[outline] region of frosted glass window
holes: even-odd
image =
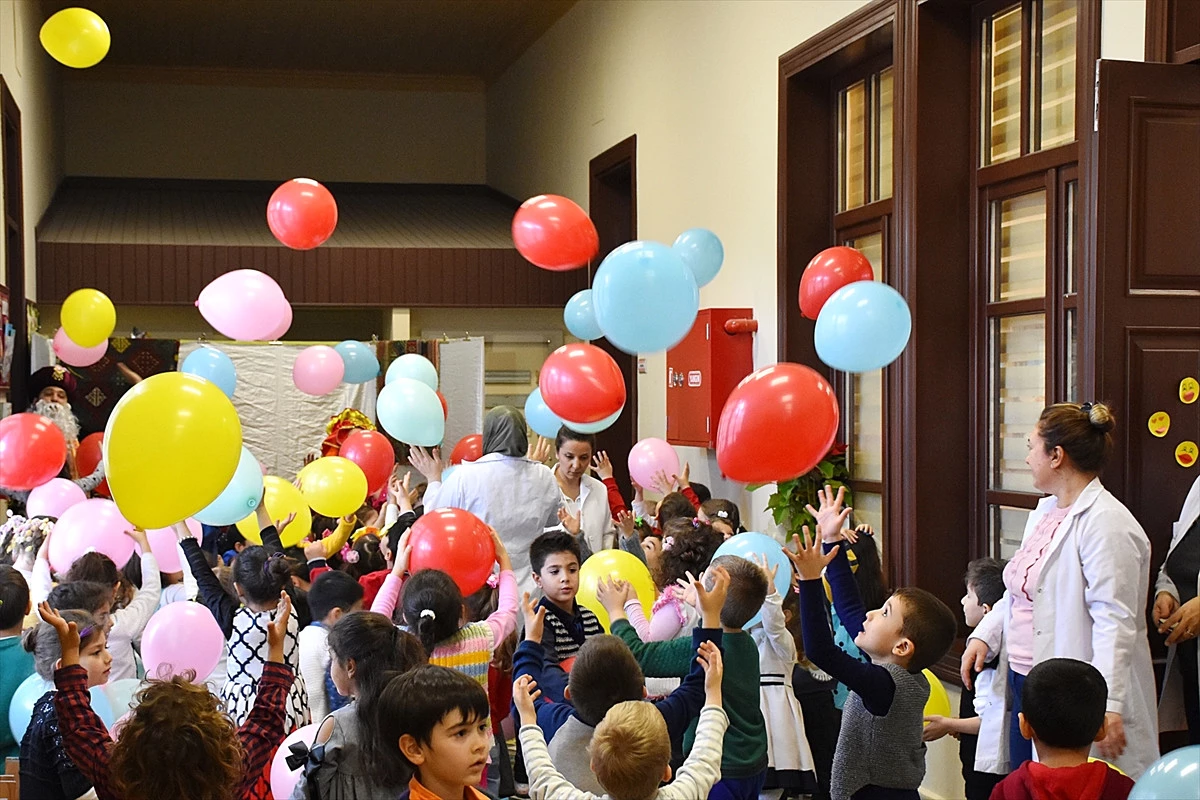
[[[982,100],[982,164],[987,165],[1018,157],[1021,153],[1022,32],[1022,8],[1018,5],[996,14],[984,21],[983,41],[984,53]]]
[[[1067,333],[1066,350],[1066,402],[1081,402],[1079,395],[1078,372],[1078,317],[1076,309],[1066,309],[1066,329]]]
[[[1038,313],[995,318],[991,325],[989,364],[990,383],[989,436],[990,488],[999,490],[1035,492],[1031,474],[1024,462],[1027,450],[1026,441],[1046,404],[1045,369],[1045,315]]]
[[[875,180],[874,200],[892,197],[893,189],[893,71],[890,67],[877,74],[877,88],[878,106],[875,129],[876,137]]]
[[[1033,7],[1040,12],[1041,19],[1038,27],[1038,44],[1034,52],[1036,62],[1034,66],[1035,81],[1032,101],[1038,122],[1033,129],[1033,150],[1049,149],[1075,140],[1075,98],[1077,17],[1078,13],[1076,0],[1044,0]]]
[[[1044,190],[994,202],[991,209],[992,235],[991,280],[993,301],[1009,301],[1044,297],[1046,292],[1046,200]]]
[[[1076,271],[1078,236],[1077,195],[1078,184],[1075,180],[1067,183],[1066,206],[1066,222],[1065,227],[1067,238],[1065,245],[1066,263],[1066,294],[1076,293]]]
[[[855,524],[869,524],[875,532],[875,537],[882,559],[884,547],[883,512],[883,499],[881,494],[857,491],[853,495],[853,515]]]
[[[866,81],[860,81],[839,93],[839,212],[865,204],[866,93]]]
[[[883,370],[876,370],[871,372],[847,375],[847,392],[849,399],[849,441],[848,464],[851,477],[860,480],[883,481]],[[864,254],[872,265],[877,282],[883,278],[883,238],[881,233],[873,233],[846,241],[847,246],[854,247]]]
[[[989,519],[990,539],[994,544],[996,551],[994,556],[1003,559],[1010,559],[1020,547],[1029,510],[1000,505],[991,505],[989,509]]]

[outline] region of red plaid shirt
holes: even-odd
[[[55,674],[56,692],[54,700],[65,749],[80,771],[92,782],[99,800],[122,800],[113,790],[109,770],[109,760],[114,743],[100,718],[91,708],[85,667],[76,665],[58,669]],[[239,797],[245,797],[263,771],[274,749],[282,739],[287,696],[294,678],[291,668],[271,661],[264,665],[254,709],[237,733],[244,750],[243,781],[239,789]]]

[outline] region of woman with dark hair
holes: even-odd
[[[576,432],[563,425],[557,435],[554,446],[557,462],[552,471],[559,489],[562,508],[559,518],[565,530],[580,538],[590,552],[615,547],[615,529],[606,484],[589,474],[596,452],[595,435]]]
[[[1189,744],[1200,744],[1200,656],[1197,644],[1200,633],[1200,476],[1188,492],[1178,521],[1173,524],[1173,533],[1167,556],[1158,574],[1153,620],[1159,634],[1165,636],[1169,648],[1159,708],[1161,730],[1188,730]]]

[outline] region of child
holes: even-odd
[[[764,782],[767,768],[767,737],[759,696],[760,672],[757,645],[743,627],[761,608],[768,592],[767,582],[760,568],[737,556],[723,556],[713,560],[704,580],[705,586],[713,586],[721,573],[729,583],[728,593],[719,613],[723,634],[723,659],[727,667],[723,693],[729,725],[724,737],[721,776],[710,798],[756,800]],[[625,615],[624,607],[631,591],[626,583],[619,592],[597,592],[611,618],[611,632],[626,642],[649,677],[681,677],[686,674],[693,657],[689,641],[680,639],[663,642],[642,642]],[[692,747],[693,728],[683,742],[685,751]]]
[[[958,627],[952,613],[940,600],[924,590],[909,588],[898,590],[879,611],[864,612],[846,556],[834,542],[842,536],[855,536],[841,527],[852,509],[842,509],[843,489],[835,497],[827,485],[821,494],[821,510],[808,508],[816,519],[828,553],[823,556],[817,544],[795,536],[797,554],[787,551],[800,577],[804,646],[808,659],[850,687],[834,759],[831,793],[834,800],[881,798],[916,800],[925,771],[925,745],[922,739],[923,709],[929,695],[929,684],[920,671],[936,663],[949,648]],[[820,580],[823,570],[832,588],[834,605],[859,649],[872,660],[862,664],[836,647],[824,617],[824,590]],[[879,748],[878,742],[888,742],[887,748]]]
[[[73,733],[67,719],[60,720],[54,700],[54,691],[49,691],[35,703],[29,724],[20,745],[20,784],[22,800],[75,800],[91,791],[92,781],[78,767],[65,746],[65,738]],[[83,690],[106,683],[113,661],[106,648],[107,630],[85,611],[64,610],[59,617],[76,626],[78,645],[70,656],[78,667],[77,678]],[[33,654],[37,673],[47,681],[52,680],[58,666],[68,654],[64,653],[54,626],[47,620],[24,634],[23,645],[25,650]],[[44,601],[38,609],[44,621],[57,616]]]
[[[671,780],[671,746],[666,723],[659,709],[648,703],[637,701],[620,702],[607,711],[592,737],[590,748],[590,767],[610,800],[696,800],[707,796],[720,775],[721,745],[729,719],[721,708],[723,671],[720,649],[707,642],[696,659],[703,665],[705,698],[698,724],[695,744],[674,782],[660,789],[659,783]],[[547,749],[535,710],[536,684],[529,676],[522,676],[514,686],[514,699],[520,715],[520,737],[531,783],[531,797],[561,800],[594,800],[596,794],[578,789],[560,774]]]
[[[19,745],[7,724],[8,712],[14,693],[21,684],[34,670],[34,658],[21,645],[21,636],[24,619],[32,609],[28,585],[22,573],[10,566],[0,566],[0,759],[19,756]]]
[[[890,594],[885,584],[879,552],[873,529],[868,524],[859,524],[854,530],[856,541],[842,541],[841,547],[846,554],[861,601],[864,608],[881,608]],[[854,643],[854,637],[842,623],[836,610],[831,608],[829,612],[836,646],[857,660],[869,663],[868,659]],[[844,706],[849,690],[845,685],[839,683],[835,690],[835,705],[840,710]]]
[[[710,499],[701,504],[697,515],[700,520],[709,523],[713,529],[726,540],[743,531],[740,521],[740,511],[737,505],[729,500],[721,499]]]
[[[319,575],[308,592],[308,602],[315,621],[299,632],[299,665],[307,693],[310,712],[314,721],[324,719],[327,714],[345,705],[348,699],[339,694],[333,684],[330,672],[331,659],[327,639],[331,628],[344,614],[363,609],[363,588],[349,575],[343,572],[333,571]]]
[[[925,717],[927,724],[923,736],[926,742],[933,741],[947,734],[957,735],[967,800],[987,800],[995,786],[1007,772],[1007,763],[1001,764],[995,754],[998,749],[997,741],[1004,735],[1004,700],[993,693],[996,663],[992,662],[974,676],[973,689],[963,687],[958,719],[934,715]],[[973,629],[1002,597],[1005,590],[1003,575],[1005,562],[990,558],[980,558],[969,563],[965,577],[966,592],[961,601],[967,626]],[[982,733],[989,756],[977,756],[977,743]]]
[[[188,798],[192,800],[222,800],[246,797],[265,766],[278,740],[292,673],[283,663],[283,644],[290,615],[289,599],[281,594],[279,610],[268,627],[268,660],[264,667],[252,713],[240,729],[235,729],[213,695],[184,676],[152,681],[139,692],[132,712],[122,726],[120,739],[114,743],[101,720],[91,708],[87,688],[92,682],[87,627],[81,629],[69,611],[60,616],[44,607],[41,612],[57,638],[62,657],[54,678],[58,689],[53,698],[66,752],[93,785],[99,800],[157,800],[164,798]]]
[[[838,684],[835,679],[808,660],[804,652],[798,586],[794,584],[783,600],[782,608],[788,631],[796,649],[797,659],[791,674],[791,689],[799,703],[804,716],[805,735],[812,753],[818,786],[812,793],[813,800],[829,800],[834,755],[841,722],[841,711],[835,705],[834,694]]]
[[[659,595],[653,606],[651,619],[647,624],[640,603],[631,603],[627,611],[629,621],[644,641],[665,641],[688,633],[696,622],[696,612],[684,599],[685,591],[680,584],[687,584],[692,576],[701,574],[708,566],[721,540],[709,525],[678,517],[668,522],[663,531],[663,548],[652,573]]]
[[[560,664],[569,672],[570,662],[588,637],[600,635],[604,632],[594,612],[579,605],[576,599],[579,584],[580,550],[577,539],[564,531],[551,530],[537,537],[531,544],[529,558],[535,584],[544,595],[537,605],[547,610],[543,644],[550,659]],[[562,698],[551,697],[555,702]]]
[[[1070,798],[1074,800],[1125,800],[1133,787],[1133,781],[1102,761],[1089,761],[1092,744],[1106,738],[1106,719],[1107,685],[1101,673],[1092,665],[1074,659],[1052,658],[1035,665],[1028,674],[1022,692],[1022,710],[1019,715],[1020,733],[1034,744],[1038,761],[1027,761],[997,785],[991,795],[992,800],[1034,800],[1038,798]]]

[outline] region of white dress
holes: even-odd
[[[221,689],[221,695],[226,711],[239,728],[245,721],[253,708],[257,693],[257,688],[268,653],[266,629],[271,617],[271,612],[256,612],[243,605],[235,613],[230,637],[227,642],[228,666],[228,677]],[[298,671],[299,659],[298,618],[294,607],[290,614],[284,645],[284,661],[297,673],[289,692],[283,734],[309,723],[310,717],[304,682]]]
[[[798,659],[795,643],[787,629],[782,609],[782,597],[774,591],[767,597],[762,608],[762,624],[754,627],[750,632],[758,647],[760,666],[760,702],[766,729],[769,773],[768,781],[774,778],[773,785],[794,788],[816,787],[814,760],[806,736],[802,709],[792,689],[792,670]]]

